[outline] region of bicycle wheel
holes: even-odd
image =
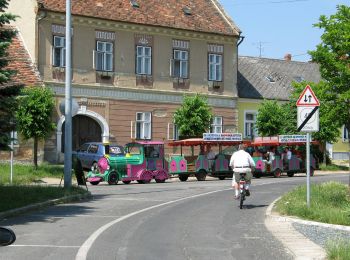
[[[240,199],[240,209],[244,208],[243,207],[243,202],[245,199],[245,192],[244,190],[241,194]]]

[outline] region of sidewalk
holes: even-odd
[[[278,198],[267,208],[266,212],[265,225],[270,232],[277,238],[294,257],[294,259],[301,260],[323,260],[327,259],[326,253],[323,247],[313,242],[311,239],[321,234],[311,232],[309,227],[313,226],[317,228],[324,229],[327,233],[323,239],[334,238],[334,230],[341,232],[346,233],[346,238],[350,239],[350,226],[333,225],[311,221],[302,220],[295,217],[282,216],[272,210]],[[298,232],[295,227],[296,224],[302,227]],[[305,235],[300,232],[303,230]]]

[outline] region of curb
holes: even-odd
[[[48,201],[31,204],[30,205],[15,209],[10,210],[3,212],[0,213],[0,220],[4,218],[21,214],[34,210],[57,204],[66,203],[70,202],[84,200],[93,198],[92,197],[92,195],[89,191],[85,194],[79,194],[70,196],[66,196],[61,198],[49,200]]]
[[[275,204],[280,198],[278,198],[269,205],[266,211],[265,216],[265,225],[268,230],[286,247],[287,251],[293,255],[294,259],[301,260],[305,260],[309,259],[316,260],[323,260],[327,259],[326,253],[324,249],[297,231],[295,229],[292,225],[293,222],[297,222],[305,224],[311,223],[308,221],[296,219],[289,217],[281,216],[271,211]],[[312,222],[313,225],[322,224],[317,222]]]

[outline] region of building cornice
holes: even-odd
[[[78,97],[95,98],[109,100],[129,100],[146,102],[165,103],[182,104],[183,100],[184,94],[183,92],[168,91],[154,90],[150,90],[127,88],[112,87],[104,86],[95,86],[79,84],[74,84],[71,89],[73,97]],[[236,97],[221,95],[223,96],[216,96],[209,94],[207,96],[209,104],[215,107],[230,108],[236,108],[237,104],[237,99]],[[65,96],[65,83],[49,82],[45,82],[45,85],[50,88],[55,92],[56,96]],[[186,92],[185,94],[190,95],[195,93]]]
[[[77,25],[81,26],[85,26],[94,27],[97,29],[109,30],[114,31],[116,30],[121,31],[125,31],[137,33],[149,34],[167,36],[171,36],[175,38],[180,38],[191,39],[222,43],[236,45],[236,42],[232,39],[237,39],[237,37],[233,36],[214,34],[203,32],[198,32],[187,30],[176,29],[167,27],[154,26],[139,24],[107,20],[80,16],[72,16],[72,25],[73,27]],[[61,13],[50,12],[46,19],[51,19],[55,23],[65,23],[65,15]]]

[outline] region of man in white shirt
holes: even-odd
[[[232,185],[235,191],[235,199],[239,199],[239,185],[240,173],[246,173],[245,177],[244,177],[248,185],[247,189],[247,196],[251,195],[250,194],[249,189],[249,184],[251,183],[252,175],[252,171],[255,167],[255,163],[250,154],[244,151],[244,149],[243,144],[240,144],[237,151],[232,154],[230,161],[230,165],[233,169],[234,175],[232,179]]]

